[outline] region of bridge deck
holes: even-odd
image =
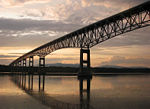
[[[140,5],[127,10],[119,13],[110,17],[104,19],[80,29],[65,35],[64,36],[52,41],[37,48],[25,54],[12,62],[10,65],[18,62],[35,55],[42,57],[46,56],[47,55],[56,50],[64,48],[90,48],[102,42],[119,35],[128,32],[133,31],[133,30],[148,26],[150,26],[150,22],[149,24],[150,18],[150,1],[149,1]]]

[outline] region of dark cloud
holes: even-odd
[[[65,32],[69,32],[78,28],[82,26],[78,24],[69,23],[59,22],[51,20],[39,20],[23,19],[10,19],[0,18],[0,30],[4,30],[17,31],[33,30],[44,31],[54,31]]]
[[[50,30],[45,32],[44,29],[42,30],[43,27],[38,26],[37,27],[40,30],[34,30],[33,34],[32,31],[32,29],[33,25],[29,26],[30,24],[29,25],[29,21],[27,26],[19,26],[21,27],[16,29],[12,29],[14,28],[9,26],[11,26],[11,24],[7,25],[7,28],[5,27],[0,26],[1,30],[0,35],[0,46],[7,47],[11,46],[14,47],[21,46],[36,47],[43,44],[53,40],[64,35],[64,34],[68,34],[64,32],[51,32]],[[118,46],[116,47],[122,46],[139,45],[148,45],[150,44],[150,40],[149,33],[150,35],[149,28],[150,27],[145,27],[128,33],[127,33],[108,40],[100,44],[98,44],[98,46],[103,47],[111,47]],[[55,28],[55,30],[59,31],[60,29],[61,31],[61,27],[60,28],[57,24]],[[70,28],[70,31],[74,31],[73,27],[71,25],[66,28],[69,28]],[[19,24],[17,22],[20,22],[16,20],[16,25],[17,27]],[[20,24],[23,25],[23,22]],[[65,28],[66,27],[62,27],[63,28]],[[15,26],[15,23],[13,23],[14,24]],[[33,26],[36,27],[35,25]],[[24,25],[26,25],[25,23]],[[69,29],[67,30],[69,31]],[[52,35],[53,34],[55,35]]]
[[[50,41],[56,37],[50,37],[47,33],[47,35],[40,34],[42,35],[34,33],[36,34],[34,35],[25,35],[21,37],[18,35],[17,37],[13,37],[12,34],[10,34],[9,32],[4,35],[6,36],[0,36],[0,46],[3,47],[24,47],[22,46],[27,47],[35,47],[40,46],[40,45]]]
[[[77,29],[82,26],[79,24],[74,24],[70,23],[58,22],[50,20],[40,20],[22,19],[8,19],[0,18],[0,46],[5,46],[3,47],[10,46],[30,46],[35,47],[41,45],[59,37],[63,36],[63,35],[68,33],[69,32],[73,31]]]

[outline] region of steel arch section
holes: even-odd
[[[12,62],[10,65],[17,63],[22,60],[36,55],[41,57],[44,56],[45,56],[59,49],[66,48],[90,48],[102,42],[112,38],[119,35],[135,30],[141,28],[148,26],[150,26],[150,1],[149,1],[142,4],[119,13],[110,17],[104,19],[75,31],[65,35],[64,36],[54,40],[35,49],[25,54]]]

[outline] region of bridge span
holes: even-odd
[[[80,51],[80,69],[82,72],[83,67],[83,64],[86,64],[88,69],[90,68],[90,48],[96,45],[114,37],[131,31],[148,26],[150,26],[150,1],[149,1],[129,9],[125,11],[121,12],[117,14],[104,19],[75,31],[65,35],[64,36],[54,40],[39,47],[29,52],[18,58],[11,63],[10,62],[10,66],[26,66],[27,60],[29,57],[29,67],[35,66],[34,65],[34,56],[39,56],[39,67],[45,67],[45,56],[59,49],[68,48],[81,48]],[[83,55],[84,53],[87,54],[87,60],[83,60]]]

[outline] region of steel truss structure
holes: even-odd
[[[35,56],[44,57],[54,51],[64,48],[90,48],[102,42],[112,38],[119,35],[132,31],[136,29],[142,28],[148,26],[150,26],[150,1],[149,1],[140,5],[127,10],[97,22],[89,25],[85,27],[70,33],[66,35],[48,43],[41,46],[25,54],[12,62],[10,65],[18,64],[21,61],[27,58],[29,58]]]

